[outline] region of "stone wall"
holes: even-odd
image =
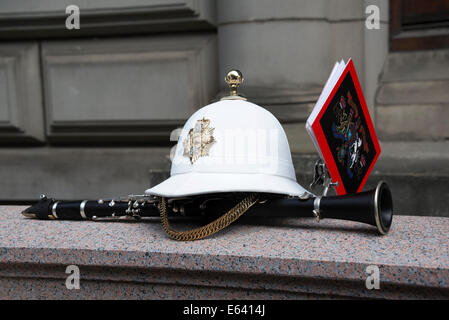
[[[310,1],[305,0],[293,1],[250,0],[246,1],[230,0],[217,0],[217,9],[220,77],[223,78],[228,69],[236,66],[244,71],[247,82],[244,88],[246,94],[255,102],[267,108],[283,122],[293,152],[314,152],[314,148],[304,128],[304,123],[315,103],[336,61],[353,59],[370,111],[374,113],[374,96],[377,85],[377,79],[382,69],[388,46],[388,1],[363,1],[355,0],[333,1],[324,0]],[[368,30],[365,26],[365,7],[370,4],[376,4],[380,9],[381,21],[379,30]],[[222,90],[226,84],[220,83]]]
[[[35,199],[41,192],[66,199],[83,197],[116,196],[142,192],[149,185],[150,171],[167,170],[170,147],[170,133],[179,126],[197,109],[215,99],[218,92],[218,61],[215,1],[195,0],[183,0],[75,1],[80,9],[80,30],[65,28],[66,7],[74,1],[6,1],[0,2],[0,178],[5,182],[0,185],[0,201],[25,201]]]

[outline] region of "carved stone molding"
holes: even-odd
[[[40,73],[39,68],[38,44],[33,42],[28,43],[6,43],[0,44],[0,143],[3,144],[26,142],[38,142],[44,140],[44,131],[43,114]]]
[[[376,97],[376,109],[377,127],[381,138],[385,140],[447,140],[449,136],[449,127],[446,120],[449,116],[449,95],[448,91],[449,85],[449,49],[403,52],[393,52],[389,53],[382,75]]]
[[[75,2],[55,0],[41,0],[37,6],[35,0],[1,0],[0,5],[0,39],[12,39],[62,37],[75,37],[109,35],[140,34],[154,32],[164,32],[194,30],[210,30],[215,28],[215,1],[207,0],[111,0],[107,1],[89,0],[79,0]],[[80,10],[80,29],[66,30],[65,22],[67,17],[66,6],[71,4],[76,4]]]
[[[43,73],[48,137],[51,142],[98,142],[102,141],[125,142],[150,142],[168,143],[171,130],[183,125],[186,119],[198,108],[208,103],[216,94],[217,55],[215,35],[204,34],[192,36],[155,37],[70,41],[47,41],[42,44]]]

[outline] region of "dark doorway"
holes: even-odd
[[[449,0],[390,0],[390,51],[424,50],[445,48],[449,48]]]

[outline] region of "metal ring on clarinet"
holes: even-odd
[[[59,219],[56,212],[57,204],[58,206],[59,201],[57,201],[53,204],[52,209],[52,214],[55,219]]]
[[[87,219],[85,212],[85,206],[87,202],[87,200],[85,200],[81,202],[80,205],[80,214],[83,219]]]

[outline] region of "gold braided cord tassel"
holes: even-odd
[[[167,206],[166,199],[162,196],[159,208],[163,229],[171,239],[182,241],[191,241],[201,239],[212,235],[228,226],[235,221],[241,216],[253,205],[258,201],[258,196],[256,193],[252,193],[243,199],[235,206],[228,211],[223,215],[206,225],[198,228],[187,231],[177,231],[171,228],[168,221]]]

